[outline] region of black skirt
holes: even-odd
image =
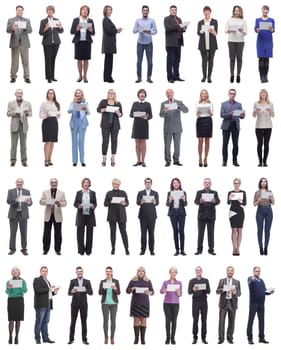
[[[57,142],[58,140],[58,122],[56,117],[49,117],[45,119],[44,119],[42,123],[42,138],[43,142]]]
[[[211,138],[212,136],[212,131],[213,127],[212,122],[212,118],[210,117],[199,117],[198,119],[197,117],[196,128],[196,134],[198,138]]]
[[[75,44],[75,59],[80,60],[90,60],[91,58],[91,43],[89,43],[86,41],[79,41],[79,42]]]
[[[130,316],[132,317],[145,318],[149,317],[149,306],[137,305],[131,305],[130,312]]]
[[[148,120],[142,119],[144,118],[136,117],[138,118],[134,118],[132,133],[132,138],[137,139],[148,139],[149,137],[149,129]]]
[[[23,321],[24,319],[24,298],[22,297],[18,297],[14,298],[8,298],[8,304],[7,308],[8,312],[8,321]]]

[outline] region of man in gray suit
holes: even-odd
[[[21,56],[22,63],[24,74],[24,81],[27,83],[31,83],[30,79],[29,64],[29,51],[30,43],[29,39],[28,34],[32,32],[31,24],[29,19],[23,17],[24,8],[20,4],[16,8],[16,17],[8,19],[7,28],[7,33],[11,34],[9,47],[11,48],[11,59],[12,59],[10,72],[11,78],[10,82],[13,83],[16,81],[18,69],[19,69],[19,56]]]
[[[21,89],[17,89],[15,93],[16,99],[8,103],[7,114],[8,117],[11,117],[10,132],[11,130],[11,145],[10,158],[11,166],[15,166],[17,158],[17,153],[18,137],[20,140],[21,161],[23,166],[27,167],[27,157],[26,140],[28,128],[28,117],[32,116],[32,108],[30,103],[23,100],[23,92]]]
[[[230,89],[228,93],[229,97],[228,101],[222,103],[221,108],[220,114],[223,119],[221,127],[223,135],[223,146],[222,148],[223,162],[222,166],[226,166],[228,157],[228,146],[230,135],[232,136],[233,148],[232,154],[233,160],[233,166],[239,166],[237,159],[238,153],[238,141],[240,129],[240,119],[242,119],[246,116],[242,108],[242,104],[235,100],[236,93],[236,89]]]
[[[227,341],[231,344],[233,344],[233,337],[235,322],[235,317],[238,304],[238,298],[241,294],[240,283],[239,281],[233,278],[234,270],[233,266],[229,266],[226,271],[227,273],[227,277],[220,280],[216,292],[218,294],[220,294],[219,305],[220,310],[219,317],[219,337],[218,344],[222,344],[224,342],[225,332],[225,322],[226,314],[228,314]]]
[[[167,89],[166,92],[167,100],[161,103],[160,111],[159,115],[164,118],[164,136],[165,152],[164,150],[166,164],[165,165],[166,167],[170,166],[171,162],[171,143],[173,138],[174,144],[173,164],[178,166],[182,166],[179,160],[180,154],[180,145],[182,129],[181,116],[181,112],[186,113],[188,112],[188,108],[184,105],[182,101],[176,100],[174,98],[174,91],[171,89]]]
[[[9,255],[13,255],[16,250],[16,234],[19,225],[21,236],[21,251],[24,255],[28,255],[27,250],[27,219],[29,218],[29,214],[28,207],[32,205],[32,201],[31,196],[29,190],[23,188],[24,181],[21,177],[16,180],[16,188],[10,189],[8,190],[7,201],[10,207],[9,210],[8,215],[10,226],[10,250]]]

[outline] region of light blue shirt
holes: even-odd
[[[152,35],[158,34],[157,33],[157,28],[154,19],[147,17],[143,17],[138,19],[137,19],[134,26],[133,31],[134,34],[139,33],[138,39],[138,43],[141,44],[146,45],[152,43]],[[145,32],[140,31],[140,29],[150,30],[151,32],[151,34],[143,33]]]

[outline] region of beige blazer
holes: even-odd
[[[45,206],[44,221],[47,222],[49,221],[51,216],[52,210],[52,205],[54,208],[54,213],[55,221],[58,222],[62,222],[63,220],[62,211],[62,207],[65,207],[66,205],[65,193],[59,190],[56,191],[55,204],[51,204],[51,191],[49,190],[45,190],[47,191],[43,191],[42,196],[39,203]]]
[[[18,112],[18,105],[16,100],[15,100],[8,103],[8,107],[7,114],[8,117],[11,117],[11,121],[10,128],[11,132],[18,132],[20,123],[22,123],[23,131],[26,135],[28,128],[28,117],[32,116],[32,108],[30,103],[26,101],[23,100],[21,105],[20,108],[20,112]]]

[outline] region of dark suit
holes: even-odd
[[[213,63],[215,52],[218,49],[216,35],[209,33],[209,49],[206,49],[206,43],[205,32],[201,33],[201,29],[204,24],[204,19],[198,22],[197,30],[197,34],[199,35],[199,41],[198,48],[200,51],[202,59],[202,68],[203,76],[204,78],[208,77],[209,80],[211,77],[213,67]],[[217,20],[213,19],[211,19],[210,24],[214,29],[217,34],[218,31],[218,24]],[[208,74],[207,71],[207,66],[208,68]]]
[[[87,340],[87,317],[88,309],[87,298],[87,294],[92,296],[93,292],[90,280],[83,278],[83,284],[81,285],[85,287],[85,292],[78,292],[72,293],[72,289],[79,286],[78,279],[76,278],[71,280],[68,291],[68,295],[72,296],[71,309],[71,320],[69,340],[72,341],[74,340],[75,328],[77,318],[79,311],[80,313],[81,324],[82,330],[82,340]]]
[[[235,286],[236,294],[232,293],[230,299],[227,298],[227,293],[224,289],[224,285],[227,285],[227,278],[222,278],[219,282],[216,292],[218,294],[220,294],[219,305],[220,312],[219,315],[219,341],[224,341],[225,333],[225,322],[226,314],[228,314],[227,340],[233,341],[233,337],[235,322],[235,316],[238,305],[238,297],[241,295],[240,282],[232,277],[232,285]]]
[[[105,82],[112,80],[113,58],[113,54],[116,54],[117,50],[116,45],[116,39],[117,29],[109,17],[105,16],[103,19],[102,25],[103,29],[102,46],[102,51],[105,55],[104,66],[104,72],[103,77]]]
[[[239,116],[232,116],[231,113],[234,110],[242,110],[242,106],[241,103],[234,101],[232,104],[229,100],[221,104],[220,116],[223,120],[221,126],[222,131],[223,135],[223,149],[222,147],[223,162],[227,163],[228,155],[228,146],[230,135],[232,136],[233,150],[232,152],[233,162],[237,162],[238,150],[238,143],[240,127],[240,118],[244,118]]]
[[[78,31],[77,28],[78,24],[79,25],[80,21],[80,17],[76,17],[78,18],[74,18],[72,24],[71,28],[71,32],[74,36],[72,41],[75,45],[75,59],[82,61],[91,59],[91,45],[93,41],[92,36],[95,35],[95,28],[93,20],[89,18],[87,19],[87,23],[91,24],[92,31],[86,30],[86,37],[84,42],[84,40],[80,40],[81,38],[81,33],[80,28]]]
[[[121,294],[119,281],[116,279],[112,278],[112,284],[115,284],[116,288],[117,289],[112,289],[112,299],[114,302],[114,304],[107,304],[105,303],[107,291],[108,289],[103,287],[103,283],[107,282],[107,279],[102,280],[100,281],[99,290],[99,295],[102,295],[101,301],[102,305],[103,319],[104,319],[103,326],[105,339],[109,338],[108,337],[108,328],[109,314],[110,316],[111,325],[110,334],[110,339],[114,339],[115,330],[116,326],[116,317],[118,306],[118,294],[119,296]]]
[[[79,43],[80,39],[80,30],[77,30],[77,26],[79,25],[80,21],[80,17],[76,17],[78,18],[74,18],[72,23],[71,30],[71,34],[75,35],[74,36],[72,42],[75,44]],[[88,18],[87,21],[87,22],[92,24],[92,32],[91,32],[87,30],[86,35],[86,42],[90,44],[93,42],[92,36],[95,35],[95,30],[94,23],[92,19]]]
[[[10,226],[10,242],[9,247],[12,252],[16,251],[16,236],[17,230],[19,225],[21,236],[21,243],[22,251],[27,251],[27,221],[29,217],[29,212],[28,207],[32,205],[32,201],[30,195],[30,191],[26,189],[22,188],[21,191],[21,196],[30,196],[30,203],[17,201],[18,195],[18,190],[19,189],[16,188],[8,190],[7,200],[7,204],[11,207],[9,207],[8,215]]]
[[[183,22],[179,17],[170,15],[164,18],[165,36],[165,43],[167,54],[167,81],[173,80],[177,80],[180,78],[179,71],[179,67],[181,56],[181,46],[183,46],[183,37],[182,33],[186,30],[185,29],[180,28],[179,24]]]
[[[75,201],[74,199],[74,205],[77,209],[76,220],[77,231],[77,235],[78,253],[81,255],[85,254],[90,255],[92,251],[93,233],[93,229],[96,224],[95,211],[96,205],[97,207],[96,195],[94,191],[89,190],[90,204],[93,204],[93,207],[90,207],[88,213],[83,212],[83,208],[79,208],[79,205],[82,204],[83,195],[83,191],[81,190],[76,193]],[[85,230],[86,226],[86,245],[84,242]]]
[[[49,281],[41,276],[34,279],[33,283],[34,295],[34,307],[36,312],[35,331],[35,339],[39,341],[42,333],[43,342],[49,339],[48,331],[48,325],[50,317],[50,311],[53,307],[52,298],[50,298],[50,293],[51,285]],[[55,292],[52,292],[52,296],[56,294]]]
[[[149,243],[149,249],[151,253],[154,253],[154,234],[155,224],[157,216],[156,209],[155,207],[159,204],[159,199],[158,192],[151,190],[149,191],[149,195],[154,197],[156,203],[141,203],[142,198],[147,195],[147,190],[138,191],[136,203],[140,206],[139,211],[138,218],[140,219],[141,233],[141,253],[145,252],[147,244],[147,233],[148,231]]]
[[[170,202],[169,203],[169,198],[172,192],[168,192],[167,197],[166,205],[169,206],[168,215],[170,218],[173,229],[173,232],[175,248],[176,252],[180,252],[178,251],[184,252],[185,248],[184,249],[185,241],[185,235],[184,231],[186,214],[185,207],[187,204],[186,197],[186,193],[187,192],[183,191],[183,195],[185,196],[185,200],[180,199],[179,202],[179,208],[174,208],[174,200]],[[180,245],[179,242],[179,237],[180,239]]]
[[[63,28],[58,28],[54,27],[54,28],[49,27],[46,31],[45,28],[49,21],[48,17],[40,21],[39,34],[43,36],[42,43],[44,49],[45,65],[45,77],[48,81],[54,79],[55,75],[55,62],[57,54],[61,41],[58,33],[63,33]],[[52,20],[59,20],[55,18],[52,18]]]
[[[108,211],[107,220],[110,226],[110,230],[112,250],[115,250],[116,236],[116,222],[118,224],[122,239],[125,250],[128,251],[128,238],[126,230],[126,223],[127,219],[125,207],[129,205],[128,197],[125,191],[121,190],[112,190],[107,192],[105,198],[104,202],[104,206],[108,207]],[[125,202],[126,202],[125,206],[121,204],[115,203],[111,203],[113,197],[124,197]]]
[[[198,238],[197,249],[200,254],[203,250],[203,245],[204,235],[206,224],[207,226],[208,236],[208,240],[209,252],[213,252],[214,248],[214,229],[216,217],[216,210],[215,206],[219,204],[220,200],[216,191],[203,189],[198,191],[197,192],[195,200],[195,204],[199,205],[198,212]],[[209,193],[214,195],[215,203],[209,202],[200,203],[200,198],[202,197],[202,193]]]

